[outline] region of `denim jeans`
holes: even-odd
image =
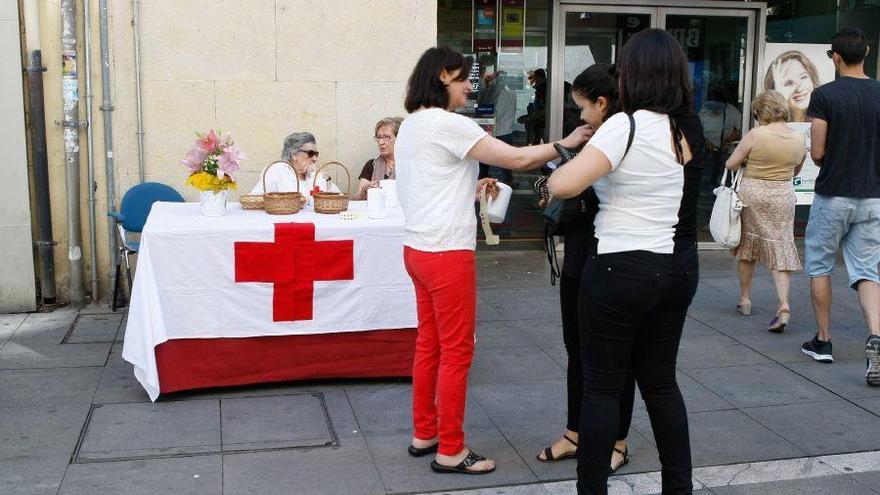
[[[686,409],[676,381],[676,360],[686,313],[695,293],[699,276],[697,253],[695,244],[675,254],[660,254],[643,251],[634,251],[590,256],[585,267],[580,294],[581,357],[583,361],[584,390],[579,432],[581,440],[578,452],[578,495],[606,495],[611,454],[619,429],[621,401],[630,368],[634,374],[647,408],[661,462],[663,495],[692,494],[691,457]]]

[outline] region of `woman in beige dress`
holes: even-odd
[[[746,205],[742,212],[742,233],[740,245],[731,252],[737,257],[741,294],[737,309],[743,315],[751,315],[751,289],[756,261],[764,261],[772,273],[779,302],[776,314],[769,324],[768,330],[779,333],[783,331],[789,320],[791,313],[789,302],[790,272],[801,268],[793,234],[795,196],[792,178],[799,173],[807,153],[803,135],[789,128],[786,123],[789,118],[789,108],[785,97],[774,89],[759,94],[752,104],[752,110],[758,125],[746,134],[726,163],[728,170],[736,171],[742,166],[746,167],[738,192],[740,200]]]

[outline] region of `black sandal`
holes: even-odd
[[[573,440],[566,435],[562,436],[577,448],[572,452],[566,453],[558,457],[554,457],[552,450],[552,446],[546,447],[543,452],[545,456],[545,459],[540,458],[540,455],[535,457],[541,462],[549,463],[552,462],[558,462],[566,459],[575,458],[577,454],[578,443]]]
[[[420,448],[410,445],[407,450],[410,455],[414,457],[422,457],[432,453],[437,452],[438,448],[439,442],[428,447]]]
[[[495,467],[487,470],[471,470],[469,468],[479,461],[484,461],[487,459],[477,454],[471,449],[464,460],[455,466],[447,466],[440,464],[435,460],[431,462],[431,468],[434,472],[442,474],[448,474],[452,473],[461,474],[479,475],[491,473],[495,470]]]
[[[618,453],[622,455],[623,459],[620,464],[619,463],[616,467],[611,465],[611,469],[610,473],[613,474],[629,462],[628,447],[629,446],[625,446],[623,450],[621,450],[615,447],[613,450]]]

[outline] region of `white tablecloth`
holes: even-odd
[[[197,203],[159,203],[153,205],[142,234],[126,329],[123,358],[134,365],[136,377],[154,401],[159,395],[160,385],[154,350],[156,346],[170,339],[297,335],[407,328],[416,328],[417,321],[414,289],[403,265],[403,215],[399,208],[390,208],[386,219],[368,219],[364,202],[352,202],[349,210],[359,211],[355,220],[343,220],[337,215],[321,215],[307,209],[290,216],[269,215],[262,211],[245,211],[236,203],[231,203],[224,217],[202,217]],[[312,319],[304,321],[273,321],[273,283],[235,281],[236,241],[271,243],[275,241],[275,223],[314,223],[316,250],[321,248],[321,241],[353,240],[353,280],[313,281]],[[264,259],[271,267],[286,261],[279,259]],[[297,264],[310,262],[301,256],[294,259]]]

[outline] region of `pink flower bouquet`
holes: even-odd
[[[181,163],[187,167],[191,173],[186,183],[200,191],[210,191],[217,192],[236,188],[235,173],[240,169],[240,162],[246,158],[245,154],[236,146],[228,132],[221,137],[213,129],[205,133],[197,133],[198,139],[187,153]]]

